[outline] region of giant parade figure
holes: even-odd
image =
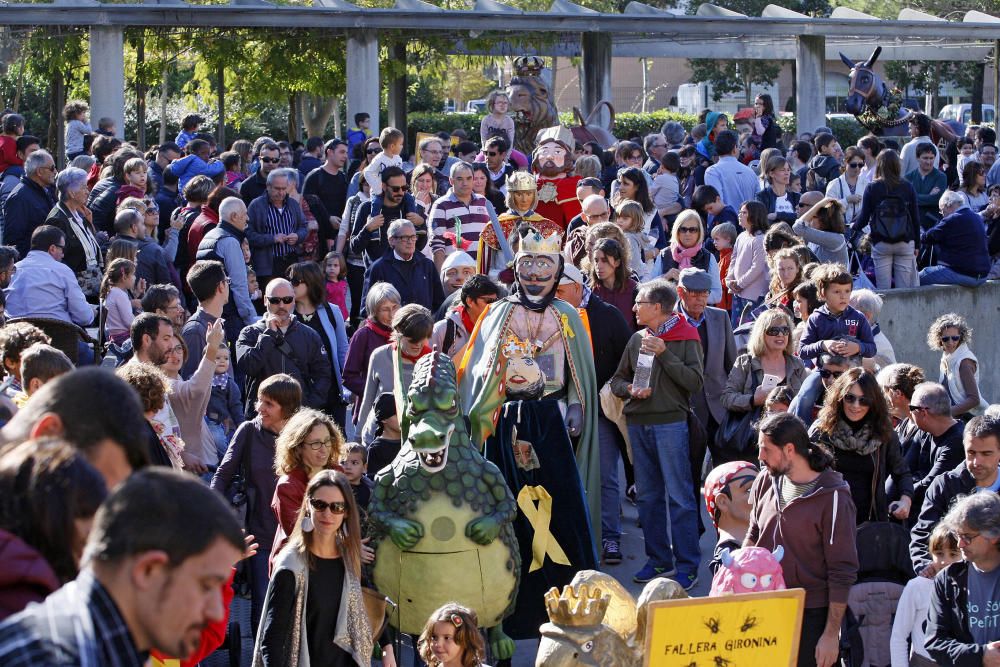
[[[562,272],[561,239],[557,233],[546,237],[532,229],[520,241],[514,264],[515,280],[512,295],[489,306],[476,324],[459,367],[459,388],[462,404],[469,408],[472,442],[483,446],[485,458],[497,465],[518,503],[514,526],[521,552],[521,583],[514,612],[504,622],[504,630],[513,638],[538,637],[538,628],[546,619],[544,592],[567,584],[578,570],[596,567],[597,557],[593,535],[600,535],[600,472],[597,433],[597,391],[590,338],[575,308],[554,296]]]
[[[571,176],[575,160],[574,153],[575,140],[570,129],[560,125],[544,129],[538,135],[538,143],[532,154],[532,169],[537,178],[538,200],[536,210],[538,214],[555,222],[564,233],[573,218],[582,212],[581,204],[576,195],[576,186],[580,179],[580,176]]]

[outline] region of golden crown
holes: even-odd
[[[532,55],[533,56],[521,56],[514,59],[513,66],[515,72],[517,76],[539,76],[544,66],[544,61],[541,57]]]
[[[532,231],[520,240],[520,252],[524,254],[560,254],[562,247],[561,236],[555,232],[545,239],[538,231]]]
[[[536,182],[533,174],[525,171],[515,171],[507,178],[506,183],[508,191],[532,191],[536,190]]]
[[[560,594],[557,588],[553,587],[545,594],[545,601],[549,620],[555,624],[565,626],[594,626],[602,624],[604,617],[609,605],[611,597],[599,588],[591,588],[585,583],[577,586],[569,585],[565,586]]]
[[[511,332],[509,332],[502,350],[504,355],[508,359],[529,357],[533,356],[533,350],[534,346],[531,342],[523,340]]]

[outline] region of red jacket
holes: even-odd
[[[46,559],[33,547],[24,542],[21,538],[4,530],[0,530],[0,574],[0,621],[24,609],[29,603],[41,601],[60,587],[60,582]]]

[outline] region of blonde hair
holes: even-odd
[[[695,224],[699,230],[697,243],[703,244],[705,237],[705,230],[700,215],[692,209],[686,209],[678,214],[671,229],[671,237],[670,241],[671,245],[680,245],[678,235],[680,227],[687,222]]]
[[[758,358],[766,354],[765,331],[774,326],[786,326],[789,330],[784,351],[785,356],[793,355],[792,337],[791,332],[795,328],[791,318],[783,308],[771,308],[761,313],[755,321],[751,331],[747,347],[748,353],[753,357]]]
[[[631,233],[643,231],[645,216],[644,212],[640,204],[633,200],[625,199],[618,203],[615,210],[616,218],[616,222],[623,231]],[[629,218],[631,221],[627,226],[621,218]]]
[[[971,345],[972,339],[972,330],[969,326],[965,318],[956,313],[948,313],[938,317],[930,326],[927,337],[927,343],[930,350],[944,351],[944,346],[940,339],[946,328],[956,328],[961,339],[958,344],[964,344]]]
[[[276,439],[274,469],[277,475],[286,475],[304,466],[302,452],[305,440],[314,427],[321,426],[326,427],[332,440],[330,452],[324,467],[331,468],[339,462],[343,453],[345,440],[336,423],[323,412],[310,408],[300,408],[288,421]]]

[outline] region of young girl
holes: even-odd
[[[228,151],[223,153],[220,157],[226,171],[225,180],[227,187],[238,189],[239,186],[245,178],[242,168],[242,159],[238,153],[234,151]]]
[[[123,168],[125,178],[125,182],[118,191],[116,199],[116,205],[121,204],[127,197],[135,197],[141,200],[145,197],[147,190],[147,165],[144,159],[140,157],[128,159]]]
[[[68,102],[64,109],[64,118],[66,122],[65,135],[65,148],[68,160],[71,161],[80,155],[85,154],[84,143],[85,136],[93,133],[93,129],[88,122],[89,105],[85,102],[79,101]]]
[[[959,186],[964,185],[964,176],[963,172],[966,164],[977,160],[975,145],[973,140],[968,138],[960,138],[957,143],[959,154],[957,161],[957,170],[959,177]]]
[[[491,112],[482,119],[480,129],[481,141],[483,145],[492,136],[503,136],[507,141],[509,146],[513,146],[514,140],[514,123],[508,112],[510,102],[507,93],[501,90],[493,90],[487,98],[487,108]]]
[[[650,189],[650,196],[663,221],[672,226],[674,217],[684,208],[680,194],[680,184],[678,175],[681,169],[681,159],[677,152],[668,152],[660,159],[660,166],[653,179],[653,183]]]
[[[640,282],[646,280],[650,273],[654,259],[658,252],[649,236],[643,234],[644,220],[644,211],[638,202],[631,200],[622,200],[616,210],[616,224],[622,229],[630,246],[630,256],[629,269],[634,272]]]
[[[109,339],[117,345],[121,345],[129,336],[130,328],[134,317],[131,298],[129,292],[135,286],[136,266],[134,262],[127,259],[120,258],[112,261],[108,266],[100,288],[100,297],[104,300],[108,313],[106,323]]]
[[[793,318],[798,322],[792,334],[793,342],[793,349],[798,353],[799,342],[806,329],[807,322],[812,312],[816,310],[823,304],[818,295],[818,290],[815,284],[808,279],[805,269],[802,270],[803,280],[792,290],[793,304]]]
[[[770,306],[779,305],[785,307],[791,315],[794,288],[802,281],[802,273],[798,255],[793,248],[783,248],[775,253],[772,259],[772,276],[768,296],[765,302]]]
[[[326,292],[328,304],[339,306],[345,320],[348,321],[351,307],[351,298],[346,279],[347,273],[347,266],[342,252],[332,251],[325,256],[324,263],[326,278]]]
[[[934,589],[934,579],[918,575],[907,583],[899,599],[890,639],[891,664],[895,667],[913,665],[935,665],[924,647],[925,634],[924,627]],[[929,539],[929,546],[935,571],[939,572],[949,565],[961,560],[956,538],[945,525],[939,523],[933,531]]]
[[[433,667],[486,667],[482,661],[485,654],[485,645],[477,627],[478,621],[475,612],[456,603],[448,603],[437,610],[430,616],[418,641],[420,655],[427,664]]]
[[[711,231],[711,238],[714,246],[718,253],[720,277],[727,275],[732,257],[732,252],[738,233],[736,226],[728,222],[714,225]],[[732,303],[732,296],[725,282],[722,281],[723,296],[717,307],[729,311]]]

